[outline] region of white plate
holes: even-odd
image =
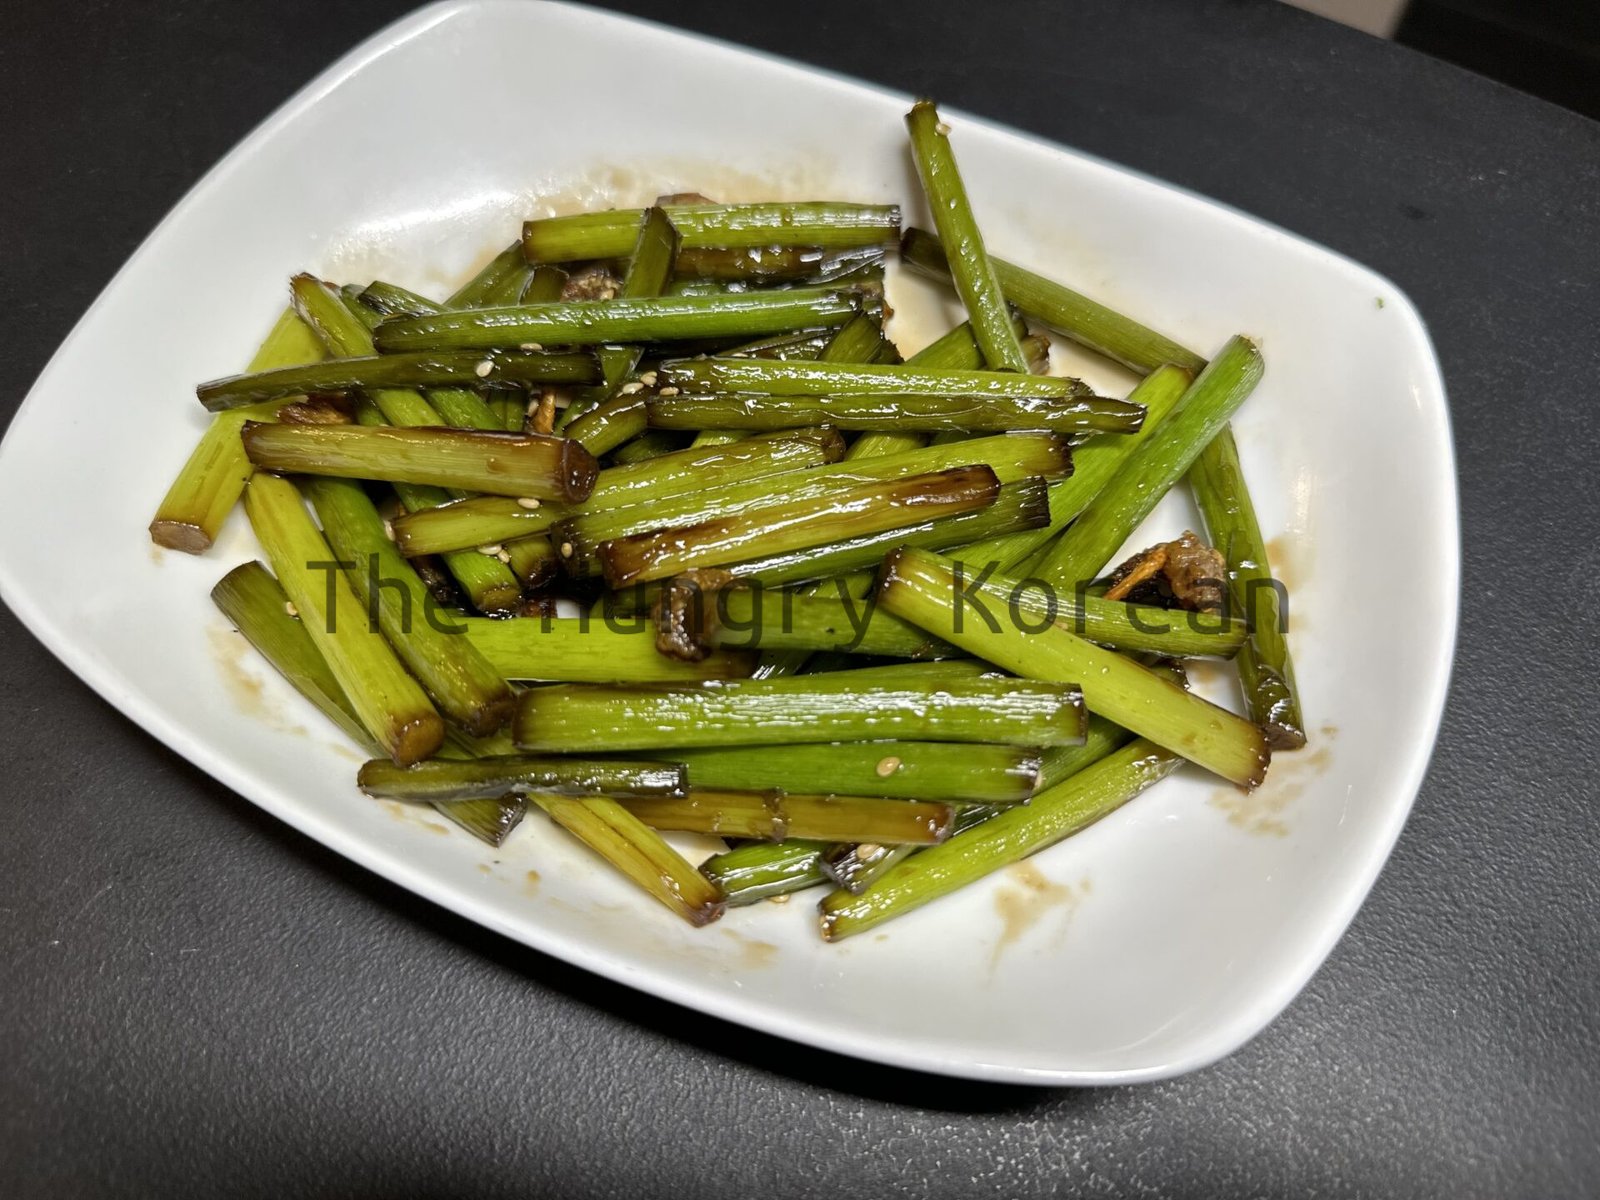
[[[629,889],[536,815],[497,853],[427,817],[406,816],[354,792],[354,752],[243,648],[206,598],[213,581],[254,551],[237,517],[217,550],[201,559],[151,549],[145,522],[203,425],[193,382],[239,369],[281,305],[293,270],[443,289],[512,237],[522,217],[554,207],[642,201],[667,190],[698,189],[723,199],[819,196],[918,205],[903,141],[905,97],[592,10],[539,3],[478,2],[428,7],[380,34],[326,72],[233,151],[160,225],[74,330],[32,390],[0,448],[0,507],[30,517],[0,526],[0,594],[44,643],[121,711],[227,785],[359,864],[512,938],[667,999],[822,1048],[952,1075],[1052,1084],[1125,1082],[1170,1076],[1224,1056],[1262,1028],[1298,991],[1343,931],[1390,851],[1423,776],[1445,694],[1456,620],[1457,532],[1452,451],[1440,374],[1420,318],[1394,285],[1342,257],[1206,200],[1074,152],[953,113],[957,151],[994,250],[1064,279],[1209,353],[1241,329],[1262,339],[1268,375],[1235,424],[1266,528],[1293,591],[1294,645],[1314,746],[1275,762],[1269,783],[1247,800],[1195,772],[1180,774],[1104,822],[1033,860],[1048,888],[1004,874],[861,939],[830,947],[817,940],[810,900],[735,911],[707,930],[692,930]],[[896,334],[914,348],[952,308],[901,286]],[[671,73],[617,71],[593,88],[593,63],[672,63]],[[1152,520],[1152,531],[1174,532],[1193,517],[1175,497]],[[1118,372],[1088,362],[1092,381],[1125,387]]]

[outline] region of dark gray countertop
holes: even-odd
[[[1160,1086],[1054,1093],[949,1081],[861,1065],[678,1010],[494,937],[354,867],[262,814],[132,727],[0,612],[0,755],[0,1194],[553,1195],[557,1196],[1051,1194],[1560,1196],[1600,1191],[1600,811],[1592,765],[1600,567],[1595,380],[1600,376],[1600,125],[1266,0],[863,4],[639,3],[617,5],[942,100],[1186,185],[1354,256],[1408,290],[1430,325],[1451,391],[1463,494],[1464,604],[1455,682],[1434,766],[1394,856],[1348,935],[1305,992],[1267,1032],[1222,1064]],[[0,10],[4,409],[7,416],[56,344],[143,235],[217,157],[332,59],[408,7],[402,0],[187,1],[155,5],[10,0]],[[1352,604],[1403,600],[1405,579],[1351,581]]]

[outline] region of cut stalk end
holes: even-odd
[[[153,543],[161,547],[195,555],[204,554],[213,544],[213,538],[203,527],[190,522],[159,518],[150,522],[149,531]]]

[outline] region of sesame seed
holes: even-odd
[[[608,300],[616,297],[616,288],[608,286],[602,289],[599,294],[599,298],[603,300]]]
[[[389,519],[384,519],[383,524],[384,531],[388,540],[395,541],[395,531],[392,523]]]
[[[528,510],[536,510],[541,507],[541,502],[538,498],[528,497],[522,497],[517,499],[517,504],[522,508]]]
[[[636,394],[644,390],[644,384],[638,381],[634,381],[625,384],[619,389],[619,393],[625,395]]]
[[[784,893],[767,897],[767,901],[774,904],[787,904],[791,898],[789,893]]]
[[[571,558],[574,553],[574,545],[569,541],[563,541],[559,547],[559,552],[562,558]]]
[[[880,777],[886,778],[899,770],[902,765],[901,757],[891,755],[883,758],[876,764],[875,773]]]
[[[284,609],[288,616],[296,619],[299,615],[298,609],[292,601],[285,600]]]
[[[492,372],[494,365],[492,360],[486,359],[479,362],[475,368],[475,374],[480,378],[486,377]]]
[[[531,352],[543,350],[542,344],[535,342],[526,342],[520,344],[520,350]]]
[[[875,858],[883,853],[883,847],[875,843],[859,843],[856,848],[856,855],[858,860],[865,860]]]
[[[936,124],[936,133],[941,136],[948,136],[951,131],[950,126],[941,121]]]
[[[668,386],[660,389],[659,395],[663,397],[675,396],[680,394],[680,389],[674,386]]]
[[[497,557],[502,551],[501,545],[497,543],[481,545],[477,548],[478,553],[490,557]]]
[[[498,560],[504,564],[510,564],[511,558],[509,551],[502,549],[495,556]]]
[[[649,371],[644,373],[639,377],[642,384],[650,386],[654,386],[657,382],[658,377],[656,371]]]

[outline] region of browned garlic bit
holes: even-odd
[[[1213,611],[1221,608],[1227,573],[1225,558],[1191,531],[1186,531],[1180,538],[1153,546],[1128,559],[1111,573],[1111,584],[1104,598],[1198,611]]]
[[[352,424],[352,413],[342,397],[320,396],[309,396],[302,400],[284,405],[277,410],[277,420],[287,424],[316,425]]]
[[[615,297],[622,281],[604,264],[594,264],[570,274],[563,285],[560,297],[562,301],[609,299]]]
[[[530,404],[527,422],[528,432],[544,435],[553,434],[557,407],[555,390],[547,388],[541,392],[540,398]]]

